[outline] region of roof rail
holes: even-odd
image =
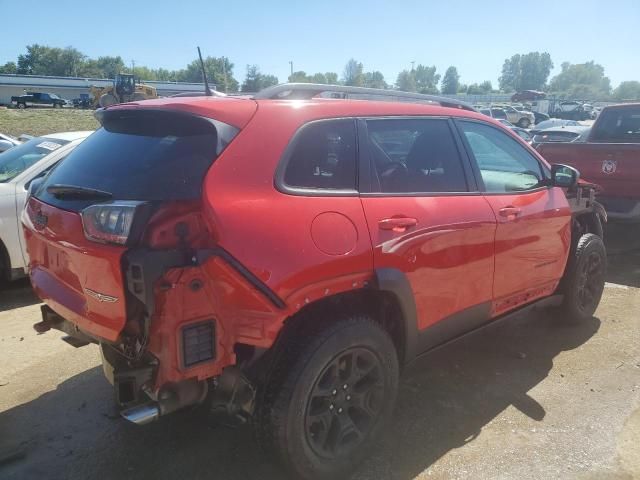
[[[382,89],[336,85],[305,83],[286,83],[263,89],[254,95],[253,99],[272,99],[305,100],[311,99],[323,93],[333,94],[328,98],[346,98],[364,100],[398,101],[402,102],[438,104],[445,107],[456,108],[472,111],[477,111],[470,104],[457,100],[445,97],[408,92],[398,90]]]

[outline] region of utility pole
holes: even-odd
[[[132,59],[131,62],[131,70],[133,75],[135,76],[135,60]]]
[[[292,76],[294,72],[293,67],[293,61],[289,61],[288,63],[290,64],[290,70]]]
[[[224,91],[226,94],[228,90],[227,81],[226,62],[226,57],[222,57],[223,76],[224,86]]]

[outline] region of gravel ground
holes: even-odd
[[[594,318],[577,327],[560,326],[543,310],[509,322],[499,323],[421,358],[405,372],[393,425],[357,475],[357,479],[583,479],[640,480],[640,253],[630,253],[624,240],[631,237],[625,226],[619,239],[609,238],[614,250],[605,296]],[[0,294],[0,479],[175,479],[282,480],[283,474],[257,451],[249,427],[233,429],[212,425],[192,411],[176,413],[144,428],[123,422],[113,408],[111,387],[103,377],[95,345],[76,349],[59,340],[62,334],[36,335],[30,326],[38,320],[39,307],[26,282],[20,282]]]

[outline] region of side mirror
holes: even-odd
[[[579,171],[570,166],[559,164],[553,164],[551,167],[551,175],[552,185],[564,188],[568,188],[570,189],[576,186],[580,177]]]

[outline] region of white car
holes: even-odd
[[[70,153],[73,149],[93,132],[89,131],[59,133],[33,138],[0,154],[0,280],[12,280],[25,275],[28,262],[24,239],[20,222],[20,216],[26,200],[29,186],[32,180],[45,174],[51,168]]]
[[[15,146],[20,145],[21,142],[19,140],[7,135],[0,133],[0,153],[1,153]]]

